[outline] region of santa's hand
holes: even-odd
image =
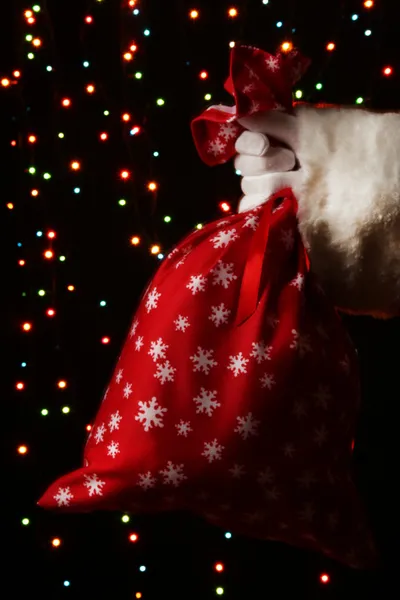
[[[296,166],[297,128],[296,117],[277,111],[269,112],[241,119],[240,124],[248,129],[238,139],[236,143],[236,150],[238,154],[235,160],[235,168],[242,174],[242,189],[245,195],[241,200],[238,211],[243,212],[263,203],[273,194],[284,188],[289,187],[293,189],[295,193],[300,184],[302,174],[299,169],[295,170]],[[286,144],[289,148],[284,147],[278,143]]]

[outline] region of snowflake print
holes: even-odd
[[[190,280],[189,284],[186,285],[186,288],[191,290],[193,295],[195,295],[199,292],[204,292],[206,288],[207,278],[201,275],[196,275],[198,276],[191,276],[191,280]]]
[[[143,345],[144,345],[143,338],[144,340],[143,336],[139,336],[135,342],[135,349],[136,351],[140,351]]]
[[[314,441],[320,448],[327,440],[328,432],[325,426],[321,424],[321,427],[320,427],[315,430]]]
[[[158,307],[158,301],[161,296],[161,293],[157,292],[157,288],[155,286],[147,296],[146,305],[147,312],[150,313],[150,312]]]
[[[264,60],[267,67],[270,71],[275,72],[279,67],[279,62],[278,58],[271,56],[270,56]]]
[[[290,344],[290,348],[293,349],[298,349],[298,347],[299,333],[296,331],[298,330],[293,329],[291,333],[292,333],[293,337],[292,343]]]
[[[244,467],[243,465],[235,464],[230,470],[229,468],[229,472],[234,479],[240,479],[245,473]]]
[[[64,506],[69,506],[71,501],[74,497],[70,490],[70,486],[65,488],[59,487],[58,492],[53,498],[57,501],[57,504],[59,507]]]
[[[248,227],[254,231],[258,228],[259,222],[259,217],[255,214],[250,214],[246,216],[245,223],[243,224],[243,228],[247,228]]]
[[[316,406],[325,410],[328,408],[328,403],[332,398],[329,388],[325,386],[319,386],[318,391],[314,394],[315,402]]]
[[[215,460],[221,460],[222,457],[221,454],[224,447],[218,443],[216,438],[212,442],[204,444],[204,450],[202,456],[206,457],[211,464]]]
[[[243,87],[243,93],[246,94],[247,94],[253,91],[254,87],[254,84],[250,83]]]
[[[246,366],[249,361],[249,359],[244,358],[244,357],[241,351],[238,355],[234,356],[230,356],[229,359],[232,363],[226,368],[233,371],[235,377],[236,377],[240,374],[247,373],[247,369]]]
[[[300,358],[304,358],[305,354],[313,351],[310,342],[310,336],[308,335],[299,335],[297,341],[297,345],[299,352],[299,354]]]
[[[212,314],[208,318],[213,322],[216,327],[218,327],[223,324],[228,324],[228,318],[231,313],[231,311],[226,308],[224,303],[222,303],[218,306],[212,306]]]
[[[161,364],[157,365],[157,372],[153,376],[159,379],[162,385],[167,382],[174,382],[174,373],[176,372],[176,368],[172,367],[168,360]]]
[[[107,450],[108,450],[107,454],[108,456],[112,456],[112,458],[115,458],[117,454],[121,453],[120,452],[119,447],[119,443],[113,441],[108,445]]]
[[[229,221],[227,220],[223,220],[221,221],[217,221],[219,222],[215,224],[216,226],[216,227],[220,228],[224,226],[229,224]]]
[[[178,435],[181,436],[187,437],[189,433],[193,430],[190,425],[190,421],[186,421],[180,420],[181,421],[177,424],[175,426],[177,430]]]
[[[130,334],[129,332],[130,337],[133,337],[136,333],[137,328],[139,323],[138,320],[139,319],[135,319],[130,330]]]
[[[95,442],[96,440],[96,445],[104,441],[104,436],[107,430],[104,423],[102,424],[96,428],[96,432],[94,436]]]
[[[150,349],[148,353],[153,359],[154,362],[157,362],[157,360],[166,358],[165,357],[165,353],[169,346],[163,342],[162,338],[160,338],[156,341],[152,341],[150,345]]]
[[[260,378],[261,386],[263,388],[268,388],[270,391],[272,388],[276,383],[274,376],[270,374],[266,373]]]
[[[316,481],[314,474],[310,471],[306,470],[308,471],[304,471],[302,476],[298,478],[297,477],[298,484],[299,483],[301,488],[309,490],[311,483],[316,483],[317,479]]]
[[[272,346],[268,346],[262,341],[256,343],[252,343],[253,349],[250,355],[251,357],[255,358],[257,363],[260,364],[266,360],[271,360],[270,354],[272,350]]]
[[[211,141],[208,147],[208,152],[214,156],[218,156],[223,155],[226,150],[226,143],[222,140],[220,138],[216,138],[218,139]]]
[[[147,490],[154,487],[156,483],[156,478],[153,477],[150,471],[146,472],[148,473],[143,474],[139,474],[139,480],[138,485],[143,488],[141,489]]]
[[[214,249],[224,248],[228,247],[228,245],[239,237],[235,229],[226,230],[219,232],[217,236],[211,239],[214,244]]]
[[[190,359],[194,364],[193,369],[194,373],[200,371],[207,375],[208,375],[212,367],[217,366],[217,361],[213,360],[212,355],[214,351],[212,350],[205,350],[199,346],[196,354],[190,357]]]
[[[208,391],[204,389],[206,388],[201,388],[200,395],[192,400],[197,404],[196,409],[196,413],[204,413],[211,417],[214,409],[222,405],[215,400],[217,393],[216,391]]]
[[[307,410],[306,410],[304,402],[298,401],[296,401],[294,405],[293,411],[292,411],[294,415],[298,418],[300,418],[307,415]]]
[[[283,243],[285,247],[285,249],[289,251],[293,249],[295,240],[294,239],[294,235],[292,230],[291,229],[289,230],[285,230],[281,231],[281,240]]]
[[[112,432],[119,429],[119,425],[121,420],[122,420],[122,416],[120,414],[118,410],[117,412],[112,414],[110,417],[110,421],[109,421],[108,425],[110,432]]]
[[[213,285],[222,285],[227,290],[231,282],[237,279],[237,276],[232,272],[234,265],[233,263],[227,264],[220,260],[215,268],[210,272],[214,277],[213,281]]]
[[[303,520],[307,522],[311,522],[313,519],[315,512],[315,510],[312,504],[313,503],[308,502],[304,504],[304,506],[303,510],[299,512],[299,516],[301,520]]]
[[[88,475],[84,475],[85,480],[84,485],[88,490],[89,496],[98,495],[102,495],[102,489],[106,483],[104,481],[100,480],[96,474]]]
[[[130,383],[126,383],[124,388],[123,391],[123,396],[128,399],[131,394],[133,393],[132,390],[132,384]]]
[[[265,489],[264,492],[268,500],[272,500],[273,501],[278,500],[281,495],[281,494],[278,489],[275,486],[270,489]]]
[[[187,478],[182,472],[184,464],[174,465],[170,460],[164,470],[160,470],[159,472],[164,478],[163,483],[173,485],[174,487],[178,487],[182,481],[186,480]]]
[[[227,123],[222,125],[220,129],[219,136],[223,139],[227,141],[234,138],[238,132],[238,127],[233,124],[232,124]]]
[[[304,284],[304,277],[303,275],[299,273],[296,277],[290,284],[291,286],[296,287],[300,292],[303,288]]]
[[[140,409],[138,414],[134,419],[138,421],[143,424],[144,430],[146,433],[153,427],[158,427],[163,428],[164,426],[163,420],[164,416],[168,409],[162,407],[158,404],[157,400],[154,396],[149,403],[140,401],[138,404]]]
[[[257,482],[261,485],[265,485],[274,483],[275,477],[274,473],[270,467],[266,467],[261,473],[260,471],[258,475]]]
[[[257,436],[258,434],[257,429],[260,423],[260,421],[255,420],[252,413],[248,413],[246,417],[237,417],[238,423],[237,427],[234,431],[242,436],[242,439],[245,440],[250,436]]]
[[[120,383],[122,379],[123,369],[119,369],[118,374],[117,372],[116,379],[115,377],[117,383],[119,384]]]
[[[294,457],[295,451],[294,445],[290,443],[287,443],[283,448],[283,450],[285,457],[292,458]]]
[[[258,102],[254,101],[252,101],[250,106],[249,109],[249,114],[253,114],[259,111],[260,107],[260,105]]]
[[[188,327],[190,327],[190,324],[188,318],[181,315],[179,315],[177,319],[174,322],[176,331],[178,331],[185,332]]]

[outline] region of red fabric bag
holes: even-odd
[[[359,379],[355,352],[340,319],[308,269],[306,254],[297,227],[297,204],[291,190],[284,190],[256,209],[215,221],[188,236],[166,257],[144,295],[85,448],[84,466],[53,483],[38,503],[43,507],[74,511],[104,509],[133,511],[138,513],[171,510],[188,510],[221,527],[250,536],[278,541],[314,550],[355,567],[369,567],[375,564],[374,549],[362,507],[351,478],[351,456],[359,399]]]

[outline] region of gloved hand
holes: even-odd
[[[298,105],[293,117],[277,111],[241,119],[240,123],[251,130],[243,133],[237,141],[238,156],[234,166],[243,173],[242,187],[244,195],[238,211],[243,212],[267,200],[270,195],[287,186],[292,188],[298,200],[298,215],[299,229],[310,256],[311,266],[335,306],[345,311],[384,317],[400,314],[400,113],[381,113],[358,108],[322,107]],[[271,147],[273,139],[289,148]],[[300,168],[292,171],[296,158]]]
[[[296,155],[296,150],[298,143],[297,121],[295,117],[279,111],[270,111],[241,119],[238,122],[247,129],[238,139],[236,143],[236,150],[238,154],[235,160],[235,168],[242,174],[242,190],[244,194],[239,205],[238,212],[244,212],[264,202],[270,196],[281,189],[291,187],[296,194],[301,184],[302,173],[298,166]]]

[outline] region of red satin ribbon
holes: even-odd
[[[262,217],[256,232],[252,240],[242,279],[236,316],[234,322],[234,326],[238,327],[243,324],[255,313],[264,290],[261,289],[261,285],[264,263],[266,258],[272,215],[273,210],[277,199],[283,199],[290,200],[293,205],[293,210],[297,215],[298,204],[291,188],[285,188],[272,196],[267,200]],[[299,250],[300,254],[299,259],[301,261],[305,260],[305,270],[309,271],[309,257],[299,236]],[[269,278],[267,285],[268,288],[272,283]]]

